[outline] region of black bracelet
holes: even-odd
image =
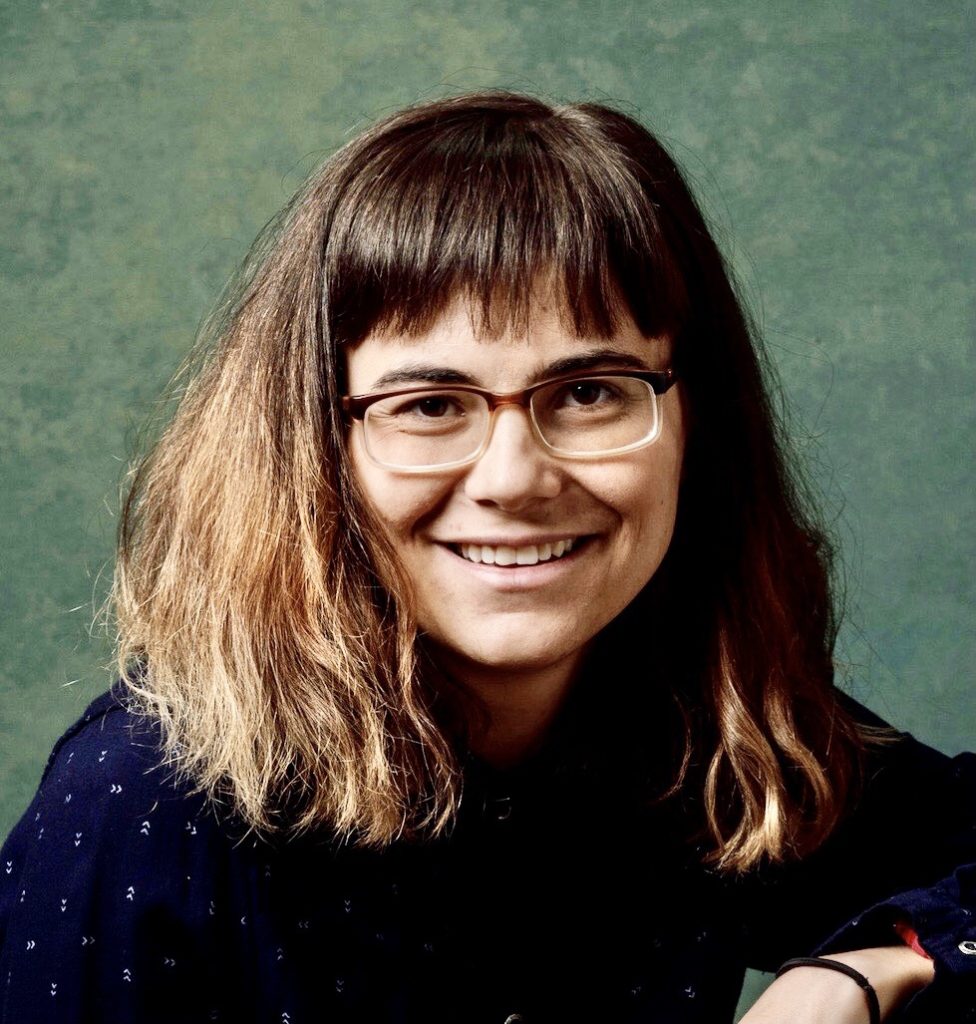
[[[833,959],[821,957],[801,957],[788,960],[782,964],[776,974],[777,979],[792,968],[803,966],[821,967],[839,972],[854,980],[863,990],[867,999],[869,1014],[869,1024],[881,1024],[880,1006],[876,992],[867,978],[857,970],[844,963]]]

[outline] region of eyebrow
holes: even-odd
[[[604,348],[557,360],[543,367],[534,374],[527,383],[529,385],[563,375],[597,369],[621,368],[644,370],[653,369],[646,362],[636,355],[609,348]],[[413,362],[384,373],[373,382],[370,391],[374,392],[403,384],[421,383],[481,386],[476,378],[451,368],[429,363]]]

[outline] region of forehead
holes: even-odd
[[[369,334],[361,341],[346,348],[347,385],[351,395],[437,381],[458,383],[467,382],[501,392],[516,390],[554,373],[590,368],[588,361],[596,366],[658,369],[667,365],[671,348],[668,339],[644,337],[629,314],[621,311],[615,331],[608,336],[581,336],[574,330],[571,317],[555,302],[540,299],[530,310],[523,326],[489,334],[481,329],[471,304],[457,299],[424,330],[408,334],[387,330]]]

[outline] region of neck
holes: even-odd
[[[475,699],[468,714],[470,748],[476,756],[498,768],[510,767],[534,753],[544,741],[578,674],[584,653],[579,651],[557,664],[531,670],[508,670],[504,668],[470,664],[449,653],[437,651],[437,663]]]

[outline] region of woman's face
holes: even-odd
[[[685,435],[680,383],[658,398],[664,423],[657,441],[636,451],[592,461],[557,458],[542,448],[532,432],[526,411],[512,404],[497,408],[489,446],[477,462],[456,470],[409,475],[375,465],[365,453],[362,423],[352,425],[349,440],[352,467],[374,512],[387,525],[415,591],[419,624],[454,672],[500,670],[508,674],[575,665],[590,640],[636,596],[656,571],[668,547],[674,527]],[[553,306],[537,306],[524,335],[485,340],[476,337],[465,306],[457,302],[422,336],[370,335],[348,352],[349,393],[358,395],[430,383],[431,368],[448,371],[496,393],[513,392],[554,374],[548,368],[568,358],[595,356],[592,370],[661,369],[671,365],[668,341],[643,337],[628,316],[612,339],[580,339],[563,326]],[[524,548],[573,540],[570,552],[534,565],[503,566],[472,562],[461,550],[466,545]],[[376,383],[393,372],[401,376],[395,384]]]

